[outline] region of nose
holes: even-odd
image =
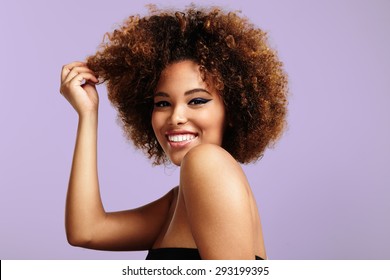
[[[175,125],[180,125],[184,124],[188,121],[187,116],[186,109],[181,106],[174,106],[176,107],[172,107],[172,112],[170,118],[170,124]]]

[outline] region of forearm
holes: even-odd
[[[66,204],[66,231],[69,242],[74,245],[82,245],[91,241],[94,230],[100,222],[104,220],[105,214],[100,196],[97,167],[97,136],[98,116],[97,112],[80,116],[79,121],[73,160],[68,189]]]

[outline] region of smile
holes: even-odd
[[[188,141],[192,140],[196,138],[196,135],[192,134],[176,134],[174,135],[167,135],[168,140],[175,143]]]

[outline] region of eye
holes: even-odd
[[[205,104],[211,100],[211,99],[195,98],[193,99],[187,104],[192,105],[198,105]]]
[[[164,107],[170,106],[170,103],[166,101],[158,101],[160,102],[155,102],[154,105],[154,107],[159,107],[157,108]]]

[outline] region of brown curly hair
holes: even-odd
[[[197,8],[193,5],[182,12],[167,10],[150,9],[150,15],[143,17],[137,15],[131,16],[118,28],[111,33],[107,33],[105,39],[96,54],[87,58],[87,64],[107,85],[109,99],[118,111],[118,116],[122,121],[125,133],[134,143],[136,147],[144,150],[150,158],[154,158],[154,164],[161,164],[168,160],[156,138],[151,123],[151,116],[153,109],[153,93],[162,71],[168,64],[187,59],[199,63],[201,71],[213,79],[216,89],[220,92],[225,104],[228,124],[224,134],[222,146],[240,163],[249,163],[261,157],[266,147],[274,143],[280,136],[284,128],[287,108],[287,78],[275,51],[269,48],[266,33],[257,28],[244,17],[240,17],[237,12],[225,12],[218,8]]]

